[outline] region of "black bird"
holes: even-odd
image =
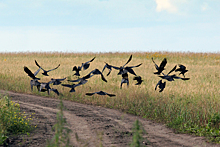
[[[72,89],[68,92],[75,92],[75,87],[82,85],[84,84],[81,83],[77,83],[79,84],[71,84],[73,85],[67,84],[61,84],[62,86],[71,88]]]
[[[132,55],[131,55],[128,60],[124,65],[119,67],[113,66],[111,66],[115,69],[119,70],[118,76],[119,75],[120,75],[124,74],[128,72],[136,76],[136,74],[132,68],[136,67],[140,67],[138,66],[142,65],[142,63],[135,66],[126,66],[131,60],[132,59]]]
[[[45,72],[41,73],[46,76],[49,76],[47,73],[58,68],[60,65],[60,63],[56,68],[45,71],[47,70],[45,70],[38,64],[36,60],[35,59],[35,64]]]
[[[39,68],[34,74],[27,68],[29,67],[24,66],[24,70],[28,75],[30,77],[33,79],[40,80],[40,78],[34,77],[37,75],[41,68]]]
[[[165,57],[158,68],[158,66],[154,61],[152,57],[153,64],[154,62],[155,66],[156,70],[158,71],[153,73],[156,74],[160,75],[160,74],[165,68],[163,67],[165,67],[167,63],[167,59]]]
[[[143,81],[141,76],[137,76],[133,78],[133,80],[137,80],[137,83],[134,85],[140,85]]]
[[[107,81],[100,70],[98,69],[94,69],[94,70],[89,73],[89,74],[98,75],[100,74],[101,75],[101,79],[106,82],[107,82]]]
[[[185,80],[189,80],[191,78],[183,78],[179,77],[174,74],[175,75],[166,75],[162,73],[164,76],[158,76],[161,77],[163,79],[165,79],[169,81],[174,81],[174,79],[180,79]]]
[[[127,72],[123,74],[122,73],[122,78],[121,82],[120,89],[122,89],[122,85],[123,83],[127,83],[127,87],[129,87],[129,81]]]
[[[119,68],[108,64],[108,63],[105,62],[105,65],[102,71],[102,74],[106,67],[107,68],[109,69],[108,75],[107,73],[107,76],[111,73],[112,69],[112,68],[119,69]]]
[[[120,70],[123,70],[124,66],[128,64],[131,60],[132,59],[132,55],[131,55],[128,60],[123,66],[119,67],[114,66],[110,65],[109,64],[105,62],[106,65],[104,67],[102,71],[102,73],[105,69],[106,68],[110,69],[109,70],[108,74],[107,75],[107,76],[111,73],[112,69],[113,68],[118,70],[122,69]]]
[[[67,78],[66,77],[62,79],[57,79],[51,78],[51,82],[53,85],[57,85],[61,84],[61,81],[63,81]]]
[[[57,89],[51,88],[49,85],[53,82],[51,81],[50,81],[46,83],[40,83],[40,85],[38,87],[39,92],[43,92],[47,91],[48,93],[49,96],[51,90],[57,94],[58,96],[59,94],[59,93]]]
[[[89,81],[87,79],[91,78],[93,75],[92,76],[90,72],[89,74],[88,74],[85,76],[81,78],[79,78],[76,80],[67,80],[70,82],[79,82],[80,85],[81,83],[81,85],[86,83]]]
[[[174,68],[166,75],[162,72],[160,72],[164,75],[162,76],[158,76],[161,77],[163,79],[165,79],[169,81],[174,81],[174,78],[177,78],[176,75],[173,75],[169,76],[169,74],[173,72],[174,70],[175,72],[176,66],[174,66]]]
[[[79,70],[80,71],[81,71],[81,67],[80,66],[76,67],[78,66],[74,66],[72,70],[73,71],[77,72],[73,75],[80,76]]]
[[[156,91],[158,85],[160,89],[159,93],[160,91],[161,93],[164,89],[166,85],[166,82],[163,83],[161,79],[157,84],[155,88]]]
[[[118,74],[119,75],[123,74],[127,72],[128,72],[136,76],[137,76],[133,69],[131,68],[138,67],[141,65],[143,65],[141,64],[143,63],[139,64],[135,66],[127,66],[123,68],[120,68],[120,70]]]
[[[109,94],[105,92],[101,91],[97,92],[91,93],[86,93],[86,95],[91,96],[94,94],[103,95],[107,95],[111,97],[116,96],[115,94]]]
[[[90,64],[90,62],[91,62],[97,57],[94,57],[94,58],[89,61],[88,61],[84,63],[83,62],[81,68],[83,68],[85,70],[89,68]]]
[[[186,67],[184,65],[180,64],[179,63],[179,68],[175,70],[175,72],[180,71],[180,72],[179,76],[181,73],[184,77],[185,79],[185,75],[184,74],[189,70],[186,70]]]

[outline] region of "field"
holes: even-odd
[[[59,69],[49,72],[47,78],[40,73],[36,76],[41,78],[40,82],[48,82],[52,78],[58,78],[77,79],[73,74],[72,68],[92,59],[94,56],[96,58],[87,70],[81,72],[81,75],[84,76],[95,68],[102,70],[106,62],[112,65],[121,66],[126,63],[130,55],[134,55],[128,66],[131,66],[143,63],[140,67],[134,68],[135,73],[143,78],[143,83],[139,86],[135,85],[136,81],[133,81],[133,75],[129,74],[130,85],[128,89],[125,84],[121,90],[120,88],[121,76],[117,75],[118,71],[113,69],[110,75],[106,77],[107,69],[103,73],[108,82],[106,83],[101,80],[100,76],[94,76],[84,85],[76,87],[76,92],[70,93],[69,88],[60,86],[50,86],[57,89],[61,93],[61,97],[51,92],[50,97],[62,98],[77,102],[97,105],[121,110],[125,112],[141,116],[145,118],[164,123],[180,132],[191,133],[201,136],[205,136],[211,141],[216,142],[220,141],[219,127],[220,123],[220,111],[219,90],[220,82],[219,77],[220,69],[218,68],[220,64],[220,54],[184,53],[153,52],[151,53],[100,53],[94,54],[90,53],[86,54],[56,53],[4,53],[0,54],[0,87],[1,89],[24,93],[47,96],[47,93],[39,93],[34,86],[34,92],[31,92],[30,85],[31,78],[24,72],[23,67],[26,66],[34,73],[38,68],[33,60],[37,60],[40,65],[45,69],[51,69],[60,64]],[[171,83],[167,81],[166,88],[160,93],[154,89],[160,78],[156,75],[152,73],[156,71],[151,58],[153,57],[156,63],[159,65],[163,58],[167,58],[167,62],[165,73],[168,73],[176,64],[182,64],[186,66],[189,71],[185,75],[191,79],[187,81],[177,79]],[[110,97],[94,95],[92,96],[86,96],[85,93],[90,92],[100,91],[100,90],[117,95],[114,97]],[[67,80],[62,83],[68,83]]]

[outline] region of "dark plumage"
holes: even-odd
[[[40,78],[35,77],[40,70],[41,68],[38,69],[34,74],[25,66],[24,65],[24,70],[28,75],[30,77],[33,79],[41,80],[40,79]]]
[[[101,79],[106,82],[107,82],[107,81],[100,70],[98,69],[94,69],[94,70],[89,73],[89,74],[98,75],[100,74],[101,75]]]
[[[67,80],[70,82],[79,82],[80,85],[87,83],[89,81],[87,79],[91,78],[93,75],[92,76],[90,72],[89,74],[88,74],[85,76],[81,78],[79,78],[76,80]]]
[[[90,64],[90,62],[91,62],[97,57],[94,57],[94,58],[89,61],[88,61],[84,63],[83,62],[81,68],[83,68],[85,70],[89,68]]]
[[[56,68],[48,70],[44,70],[37,62],[35,59],[35,64],[44,71],[43,72],[42,74],[46,76],[50,76],[48,74],[48,72],[52,71],[56,69],[61,65],[59,64]]]
[[[132,55],[131,55],[126,63],[122,66],[118,67],[114,67],[114,68],[119,70],[118,76],[119,75],[120,75],[124,74],[128,72],[136,76],[136,74],[132,68],[136,67],[140,67],[138,66],[142,65],[142,63],[135,66],[126,66],[131,60],[132,59]]]
[[[103,72],[105,69],[105,68],[109,69],[109,71],[107,75],[107,76],[111,73],[112,69],[113,68],[118,69],[118,67],[113,66],[108,64],[108,63],[105,62],[105,65],[102,71],[103,74]]]
[[[180,72],[179,76],[181,73],[184,77],[185,79],[185,75],[184,74],[189,70],[186,70],[186,67],[184,65],[180,64],[179,63],[179,68],[175,70],[175,72],[180,71]]]
[[[63,81],[67,78],[66,77],[62,79],[57,79],[51,78],[51,82],[53,85],[57,85],[61,84],[61,81]]]
[[[155,88],[156,91],[158,85],[160,89],[159,93],[160,91],[161,93],[164,89],[166,85],[166,82],[163,83],[161,79],[157,84]]]
[[[80,71],[81,71],[81,67],[80,66],[76,67],[78,66],[74,66],[72,70],[73,71],[77,72],[73,75],[80,76],[79,70]]]
[[[164,58],[159,67],[154,61],[152,57],[153,64],[154,62],[155,66],[156,70],[158,71],[153,73],[156,74],[160,75],[160,73],[164,70],[167,63],[167,62],[166,58]]]
[[[94,94],[103,95],[107,95],[111,97],[116,96],[115,94],[109,94],[105,92],[101,91],[97,92],[91,93],[86,93],[86,95],[90,96]]]
[[[123,74],[122,73],[122,78],[120,87],[122,90],[122,87],[123,83],[127,83],[127,87],[129,87],[129,81],[127,72]]]
[[[174,74],[175,75],[165,75],[164,73],[164,76],[158,76],[161,77],[163,79],[165,79],[169,81],[174,81],[174,79],[180,79],[185,80],[189,80],[191,78],[183,78],[179,77]]]
[[[79,84],[71,84],[73,85],[67,84],[61,84],[62,86],[71,88],[72,89],[68,92],[75,92],[75,87],[82,85],[84,84],[81,83],[77,83]]]
[[[140,85],[143,81],[141,76],[137,76],[132,79],[137,81],[138,82],[134,85]]]
[[[51,88],[49,85],[53,82],[51,81],[50,81],[46,83],[40,83],[40,85],[36,87],[38,87],[39,92],[43,92],[47,91],[48,93],[49,96],[51,90],[57,94],[58,96],[59,94],[59,93],[57,89]]]

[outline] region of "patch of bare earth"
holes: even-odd
[[[207,143],[204,137],[198,137],[190,135],[184,134],[176,134],[170,129],[169,129],[164,125],[152,122],[142,118],[124,113],[116,110],[89,105],[81,104],[69,101],[63,101],[64,107],[65,105],[64,115],[72,131],[71,136],[71,143],[74,146],[83,146],[85,145],[91,147],[95,146],[99,146],[101,142],[104,146],[109,147],[113,146],[120,147],[125,147],[129,146],[132,140],[132,128],[135,121],[137,119],[141,122],[144,128],[147,133],[144,137],[143,142],[143,146],[154,147],[154,146],[169,147],[179,147],[177,146],[186,147],[204,147],[219,146],[219,145]],[[33,147],[38,146],[45,146],[47,140],[52,138],[54,134],[52,130],[52,126],[56,123],[56,114],[59,110],[57,108],[60,102],[59,100],[55,99],[25,94],[23,94],[0,90],[1,94],[8,94],[12,99],[14,101],[20,104],[22,110],[29,114],[34,113],[35,120],[32,125],[37,125],[37,128],[31,132],[29,136],[25,135],[21,135],[17,137],[10,137],[10,146],[13,147],[23,146],[24,147],[29,146]],[[77,132],[79,139],[77,140],[75,135]]]

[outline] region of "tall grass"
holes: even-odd
[[[5,53],[0,54],[0,88],[2,89],[25,93],[47,96],[47,93],[38,93],[36,89],[31,92],[29,83],[30,79],[24,71],[22,66],[26,66],[33,72],[38,69],[34,62],[35,59],[45,69],[51,69],[60,64],[62,65],[56,70],[49,72],[50,77],[45,77],[40,73],[36,76],[41,78],[41,82],[48,82],[52,78],[59,78],[68,77],[68,79],[76,79],[72,70],[73,66],[77,66],[84,62],[88,61],[95,56],[97,57],[91,64],[89,69],[81,72],[81,75],[84,76],[97,67],[101,71],[106,62],[112,65],[120,66],[126,63],[130,55],[133,54],[133,59],[127,66],[143,63],[140,67],[134,69],[137,75],[142,76],[144,81],[141,86],[136,86],[134,81],[132,80],[133,76],[129,74],[130,84],[128,89],[125,84],[121,90],[120,87],[121,76],[116,75],[119,72],[113,69],[110,75],[106,77],[107,71],[103,71],[108,82],[106,83],[101,80],[100,76],[94,76],[84,85],[77,87],[75,93],[69,93],[70,89],[59,85],[51,87],[58,89],[63,98],[77,102],[98,105],[121,110],[150,119],[165,123],[180,132],[186,132],[208,137],[211,141],[220,142],[219,130],[220,104],[219,100],[220,72],[219,66],[220,64],[220,54],[202,53],[180,53],[158,52],[147,52],[145,53],[100,53],[94,54],[90,53],[86,54],[58,53]],[[184,64],[189,71],[185,75],[191,79],[187,81],[177,80],[173,82],[167,82],[166,87],[162,93],[154,90],[156,83],[161,79],[153,74],[155,67],[151,60],[152,56],[158,65],[166,57],[168,62],[164,73],[168,73],[176,64]],[[116,95],[116,97],[109,97],[94,95],[90,97],[85,95],[86,92],[94,92],[102,90]],[[55,94],[51,93],[50,97],[59,97]],[[64,83],[68,83],[66,80]]]

